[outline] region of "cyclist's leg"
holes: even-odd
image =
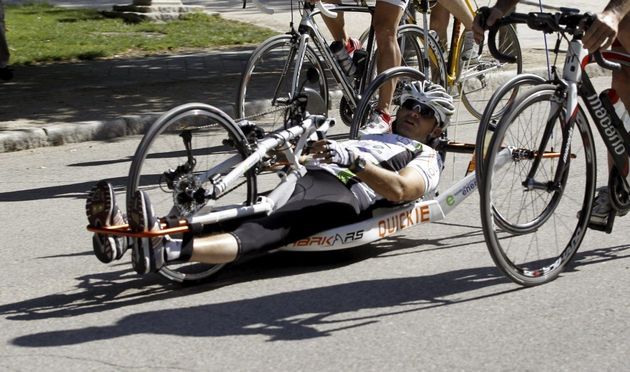
[[[449,11],[438,2],[431,10],[430,25],[430,29],[434,30],[437,34],[440,44],[445,51],[448,40],[447,30],[450,19],[450,15]]]
[[[335,41],[341,41],[345,44],[348,40],[348,36],[345,30],[345,21],[343,12],[338,12],[336,18],[329,18],[323,15],[322,16],[323,20]],[[342,0],[325,0],[326,3],[340,4]]]
[[[621,71],[613,71],[612,76],[612,88],[615,89],[626,107],[626,108],[630,108],[630,68],[624,66]],[[630,53],[630,15],[626,15],[622,20],[619,25],[617,40],[613,45],[613,50],[618,50],[626,53]]]
[[[216,264],[231,262],[243,257],[262,253],[322,231],[354,222],[357,218],[358,202],[353,193],[333,175],[325,171],[312,171],[299,180],[293,193],[287,204],[268,216],[246,222],[230,229],[232,233],[223,233],[207,236],[195,236],[186,233],[180,241],[168,237],[147,239],[148,247],[135,244],[132,260],[135,270],[140,274],[158,270],[166,261],[189,261]],[[134,231],[154,231],[159,229],[148,195],[138,190],[130,209],[130,225]],[[308,217],[303,223],[294,223]]]
[[[609,213],[612,209],[607,183],[602,186],[598,187],[596,196],[593,203],[592,213],[590,220],[590,224],[603,226],[607,225]],[[611,87],[616,91],[627,109],[630,108],[630,68],[622,66],[621,71],[613,71]],[[612,49],[628,53],[630,53],[630,16],[625,16],[619,24],[617,40],[613,44]],[[613,163],[609,155],[608,160],[609,170],[612,169]]]
[[[399,23],[405,8],[408,2],[407,0],[377,0],[372,21],[375,33],[376,42],[378,46],[377,53],[377,69],[379,73],[393,67],[400,66],[401,54],[397,39],[397,31]],[[377,105],[376,116],[370,119],[364,128],[362,134],[383,133],[391,131],[391,125],[390,104],[394,93],[395,85],[395,80],[381,87]]]

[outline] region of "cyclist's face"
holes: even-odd
[[[423,142],[430,136],[434,137],[438,136],[441,131],[438,127],[436,118],[432,116],[424,116],[419,112],[407,108],[403,106],[398,110],[396,118],[396,133],[403,136]]]

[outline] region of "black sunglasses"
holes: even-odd
[[[408,110],[414,111],[420,115],[421,117],[426,119],[435,118],[435,111],[430,107],[422,103],[412,100],[407,100],[403,103],[402,107]]]

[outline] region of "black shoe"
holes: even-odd
[[[164,240],[166,239],[165,235],[147,238],[134,238],[132,244],[132,265],[135,271],[139,274],[146,274],[150,272],[156,272],[165,264]],[[155,232],[161,229],[159,220],[155,216],[148,195],[143,191],[136,191],[128,206],[129,222],[132,231],[137,232]]]
[[[0,79],[7,81],[12,80],[13,76],[13,70],[8,67],[3,67],[5,68],[0,68]]]
[[[86,202],[86,213],[90,226],[97,227],[103,227],[121,225],[126,224],[125,218],[115,202],[115,196],[111,184],[104,181],[99,181],[89,192]],[[103,263],[109,263],[122,257],[127,249],[127,237],[103,234],[94,234],[93,239],[93,248],[95,256]]]

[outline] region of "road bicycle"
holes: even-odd
[[[271,213],[285,203],[298,179],[307,171],[300,161],[308,141],[325,137],[334,120],[321,115],[309,115],[307,111],[308,95],[300,95],[291,101],[288,122],[283,127],[267,133],[250,121],[235,121],[223,112],[209,105],[198,103],[185,104],[163,114],[150,128],[142,139],[133,157],[127,185],[127,199],[138,190],[145,190],[151,199],[156,215],[161,216],[162,230],[158,232],[131,232],[127,225],[98,228],[88,226],[88,230],[99,233],[123,235],[136,238],[146,238],[166,234],[176,238],[189,231],[208,233],[227,231],[250,218]],[[360,216],[359,220],[288,244],[279,249],[293,251],[318,251],[344,249],[371,243],[417,225],[441,220],[476,190],[475,176],[472,172],[442,192],[404,203],[379,202]],[[194,283],[211,277],[225,266],[194,263],[165,265],[159,272],[170,280],[183,283]],[[425,77],[415,68],[399,67],[382,72],[365,90],[369,97],[379,90],[385,80],[421,80]],[[475,144],[460,144],[441,139],[437,145],[440,151],[472,154]],[[357,109],[365,111],[369,105],[362,102]]]
[[[508,277],[523,285],[538,285],[555,279],[570,261],[579,247],[587,230],[594,196],[596,180],[596,157],[593,137],[584,107],[588,110],[614,163],[608,182],[613,210],[606,228],[609,232],[616,213],[630,209],[629,186],[621,172],[630,152],[630,139],[605,92],[598,94],[590,81],[586,66],[593,62],[605,68],[614,69],[630,65],[630,55],[611,51],[599,52],[589,55],[582,45],[581,38],[594,16],[571,9],[563,9],[558,13],[515,13],[499,21],[498,25],[523,23],[534,29],[559,35],[554,51],[557,59],[561,42],[568,41],[568,46],[561,73],[554,65],[552,79],[547,83],[538,83],[521,94],[500,120],[490,140],[483,162],[483,180],[480,184],[481,214],[483,230],[492,258]],[[500,60],[511,58],[500,54],[491,42],[488,48]],[[503,162],[506,152],[511,160],[498,169],[497,162]],[[497,31],[493,26],[489,34]]]
[[[421,70],[431,80],[442,85],[454,96],[459,96],[466,109],[477,119],[481,118],[488,101],[497,88],[506,81],[522,73],[522,53],[516,30],[512,25],[504,25],[497,31],[494,42],[501,53],[513,57],[508,61],[500,61],[493,57],[484,46],[487,40],[479,46],[479,57],[466,60],[462,55],[464,44],[464,35],[461,21],[455,18],[452,29],[448,51],[444,50],[433,32],[428,32],[428,16],[431,10],[431,2],[427,0],[412,0],[411,4],[416,11],[422,15],[423,32],[420,37],[419,43],[425,53]],[[481,5],[488,5],[486,1],[480,0],[464,0],[473,16]],[[416,19],[407,13],[408,23],[417,23]],[[499,108],[492,113],[499,118],[503,111]],[[511,93],[516,96],[517,91]]]
[[[235,116],[241,119],[255,120],[257,124],[270,130],[285,123],[285,113],[291,99],[300,94],[309,94],[309,112],[313,114],[327,114],[331,103],[331,92],[327,71],[332,77],[332,82],[338,84],[341,91],[341,97],[333,97],[339,100],[339,118],[349,126],[354,111],[361,97],[362,92],[376,74],[376,46],[373,26],[369,28],[362,37],[365,49],[355,53],[356,72],[352,77],[346,74],[329,47],[329,43],[315,20],[321,14],[334,18],[338,12],[366,14],[371,17],[375,8],[362,1],[360,5],[313,5],[303,1],[296,1],[302,14],[297,29],[291,19],[289,33],[270,38],[255,49],[246,65],[238,88],[235,109]],[[402,57],[401,65],[419,68],[422,52],[418,42],[422,29],[415,25],[403,25],[398,30],[398,40]],[[263,11],[269,12],[257,2]]]

